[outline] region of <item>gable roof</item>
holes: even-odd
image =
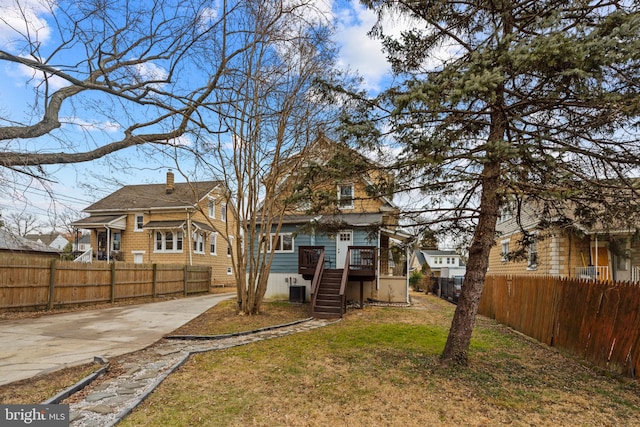
[[[0,228],[0,250],[8,251],[31,252],[35,252],[58,253],[58,250],[55,249],[38,242],[32,241],[26,238],[13,233],[3,228]]]
[[[24,237],[29,240],[36,242],[39,241],[48,246],[50,246],[57,238],[61,237],[68,241],[66,238],[59,233],[48,233],[46,234],[28,234]]]
[[[215,188],[222,185],[221,180],[210,181],[179,183],[174,183],[172,192],[167,192],[167,184],[127,185],[104,198],[84,209],[85,212],[125,211],[133,211],[164,208],[174,208],[193,207]]]

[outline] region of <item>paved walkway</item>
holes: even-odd
[[[0,385],[32,377],[38,374],[66,367],[90,362],[97,356],[109,358],[146,348],[174,330],[198,316],[221,301],[231,298],[236,294],[211,294],[146,304],[122,306],[96,310],[85,310],[76,312],[50,315],[34,318],[6,321],[0,321]]]
[[[108,373],[92,381],[83,389],[60,402],[70,405],[70,426],[75,427],[102,427],[115,425],[135,408],[141,402],[169,375],[185,362],[191,354],[222,349],[318,328],[335,321],[320,319],[312,319],[243,334],[194,339],[162,339],[144,350],[118,358],[114,376]]]

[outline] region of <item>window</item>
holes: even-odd
[[[134,231],[138,232],[143,231],[144,219],[144,215],[142,214],[136,214],[135,217],[135,224]]]
[[[221,220],[224,222],[226,222],[227,218],[227,211],[226,213],[227,205],[225,204],[221,204]]]
[[[174,250],[174,246],[173,233],[169,231],[165,233],[165,250],[170,251]]]
[[[193,232],[193,249],[194,253],[204,253],[204,237],[202,233],[195,232],[194,234]]]
[[[233,273],[232,267],[230,266],[228,266],[227,269],[227,275],[232,275]]]
[[[538,249],[537,240],[535,239],[529,244],[528,253],[528,263],[527,268],[532,270],[537,269],[538,265]]]
[[[505,240],[501,241],[501,260],[502,262],[506,262],[508,261],[509,247],[509,240]]]
[[[155,231],[155,252],[182,252],[183,248],[183,231]]]
[[[270,241],[271,245],[270,250],[273,249],[277,252],[293,252],[294,246],[294,241],[292,233],[282,233],[277,236],[274,234],[271,235],[271,239]]]
[[[231,257],[232,254],[233,238],[234,240],[233,236],[229,236],[229,239],[227,249],[227,256],[230,257]]]
[[[217,233],[211,233],[210,236],[210,254],[213,255],[217,255]]]
[[[211,198],[210,198],[208,202],[208,216],[215,219],[215,206],[216,204],[215,199]]]
[[[512,218],[513,216],[513,207],[511,203],[507,204],[508,205],[502,206],[499,210],[499,215],[497,223],[499,224],[504,222]]]
[[[339,208],[343,208],[348,209],[354,207],[354,192],[353,185],[349,184],[350,185],[340,185],[338,195],[338,204]]]
[[[113,232],[112,249],[114,251],[120,251],[121,247],[121,233],[119,232],[115,232],[114,234]]]

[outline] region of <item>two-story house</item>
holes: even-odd
[[[502,208],[496,226],[497,235],[496,242],[490,253],[488,274],[545,275],[591,279],[640,282],[640,243],[637,238],[637,227],[619,224],[611,219],[603,218],[594,224],[586,225],[576,220],[555,221],[533,204],[523,204],[518,219],[512,206],[507,205]]]
[[[176,183],[173,171],[168,171],[165,184],[127,185],[84,209],[89,216],[73,223],[74,228],[90,230],[91,249],[79,257],[78,261],[113,260],[134,263],[205,265],[212,267],[215,284],[235,285],[232,267],[232,251],[228,241],[234,237],[229,235],[235,216],[231,207],[227,205],[227,191],[224,181],[212,181]]]
[[[399,210],[389,195],[370,190],[384,178],[390,180],[381,167],[343,144],[320,138],[305,155],[305,160],[298,170],[288,172],[281,182],[282,199],[292,196],[297,201],[288,206],[282,218],[280,231],[276,235],[276,225],[272,226],[270,248],[274,249],[266,296],[286,295],[292,286],[300,289],[304,298],[311,301],[313,314],[321,317],[321,304],[329,305],[328,300],[340,301],[343,313],[346,301],[377,300],[387,302],[408,302],[408,279],[406,272],[400,277],[392,276],[393,264],[389,251],[394,243],[411,239],[410,235],[397,229]],[[312,178],[301,184],[299,178],[306,175],[306,169],[313,170]],[[353,168],[349,165],[350,159],[362,166]],[[322,289],[326,282],[334,296]]]
[[[410,261],[410,270],[416,269],[434,277],[453,278],[463,278],[466,272],[466,267],[462,259],[460,254],[453,250],[436,250],[418,249],[413,252]]]

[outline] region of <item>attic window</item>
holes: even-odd
[[[346,185],[340,185],[338,193],[338,204],[339,208],[346,209],[352,209],[354,206],[354,188],[352,184]]]

